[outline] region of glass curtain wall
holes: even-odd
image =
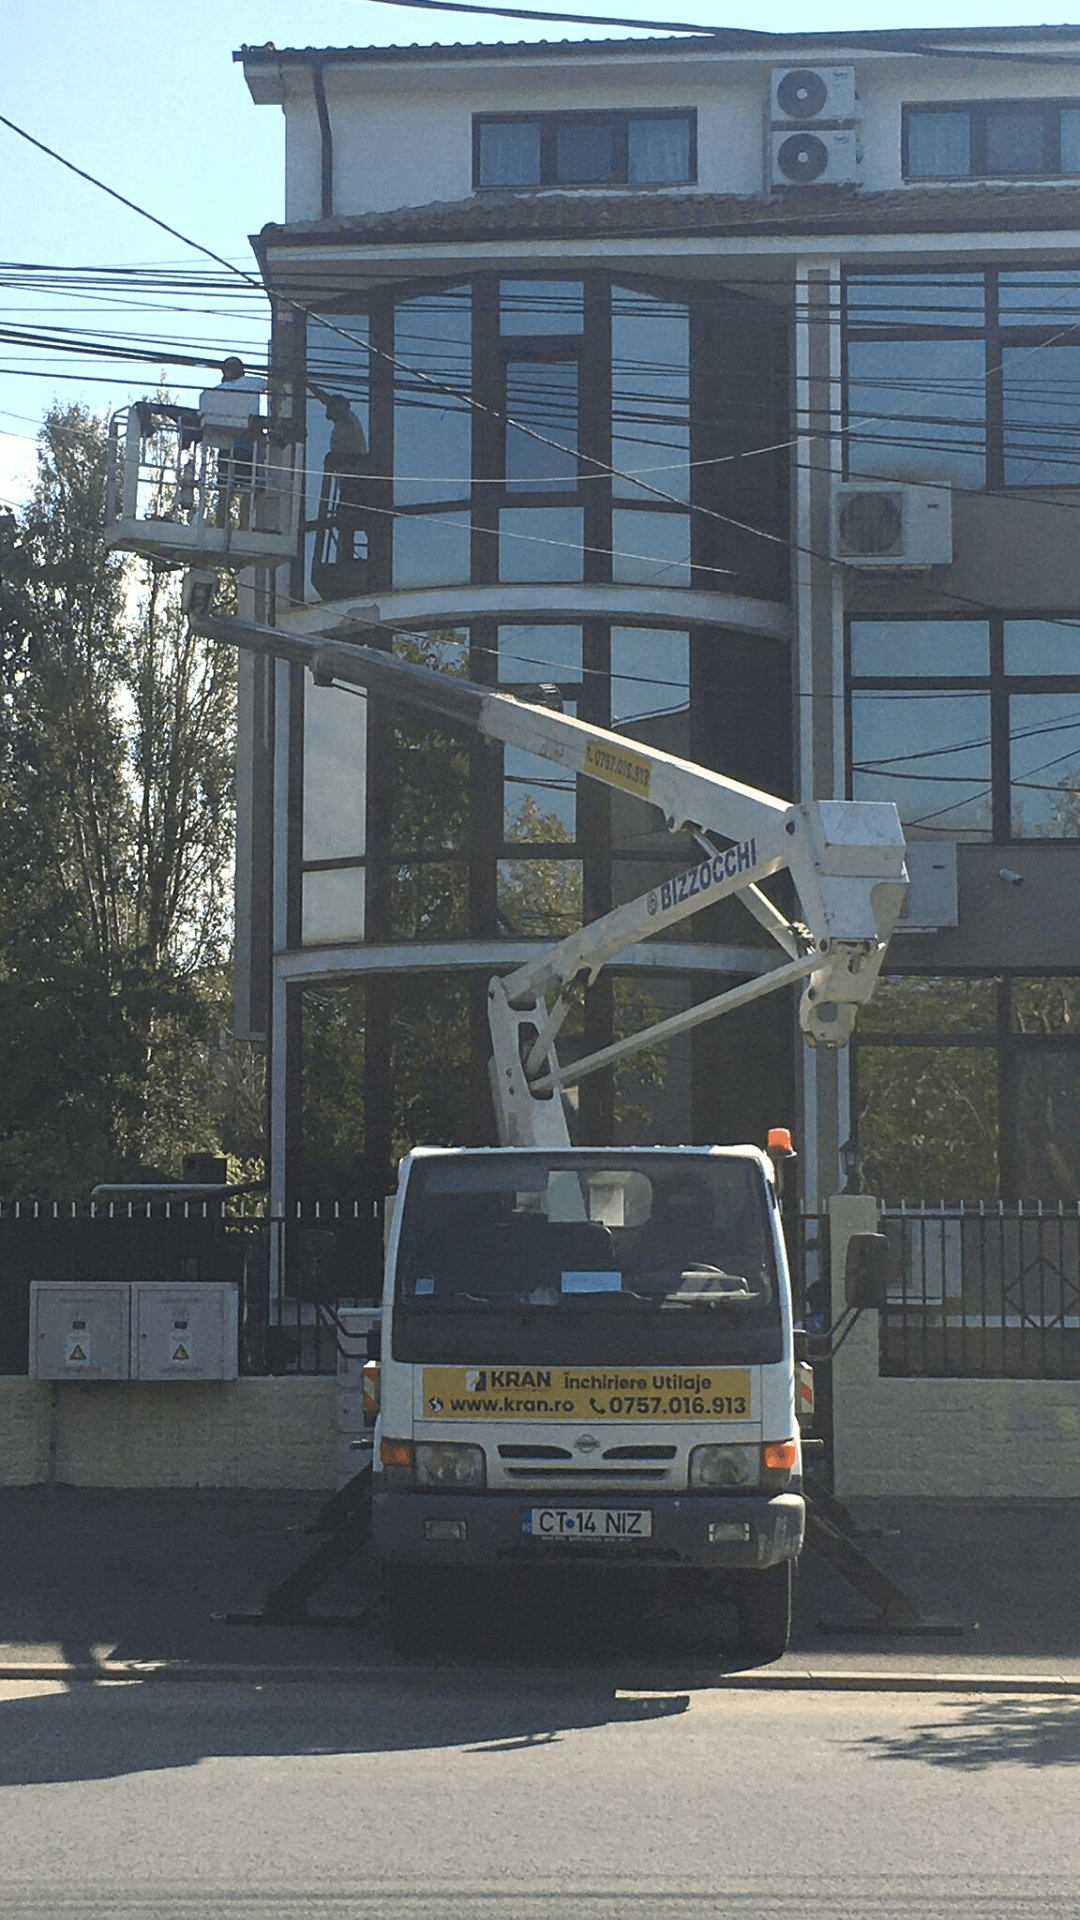
[[[1080,271],[1060,269],[850,275],[845,288],[846,406],[844,425],[848,476],[951,483],[964,488],[1056,488],[1080,485]]]
[[[909,837],[1004,842],[1080,839],[1080,667],[1075,616],[1036,619],[966,618],[854,620],[850,623],[850,737],[852,798],[894,800]]]
[[[309,400],[306,597],[478,583],[581,582],[710,587],[786,598],[786,574],[776,540],[786,531],[786,464],[780,454],[786,416],[781,311],[715,287],[688,288],[591,274],[578,278],[481,277],[461,285],[378,295],[362,313],[341,311],[309,326],[306,372]]]
[[[782,455],[785,385],[780,328],[769,310],[721,291],[587,277],[498,277],[379,295],[363,315],[341,312],[308,329],[308,521],[301,594],[331,599],[396,590],[544,582],[659,586],[673,591],[666,618],[488,619],[372,629],[364,638],[402,658],[530,698],[542,687],[574,713],[778,792],[790,791],[786,649],[679,618],[679,592],[692,585],[785,597],[786,482]],[[294,945],[422,948],[436,966],[295,990],[292,1019],[293,1190],[383,1189],[393,1160],[411,1141],[494,1137],[487,1082],[486,971],[455,971],[454,942],[548,941],[647,889],[694,856],[690,840],[673,841],[655,810],[516,749],[491,749],[398,706],[306,683],[297,694],[304,750],[297,762]],[[694,1083],[695,1042],[689,1038],[584,1081],[574,1097],[581,1141],[715,1138],[707,1089]],[[565,1030],[564,1056],[591,1050],[720,989],[715,977],[603,975]],[[790,1061],[777,1072],[768,1118],[791,1116]],[[732,938],[706,915],[672,932],[674,940]],[[748,916],[737,937],[750,944],[757,931]],[[708,1080],[722,1078],[713,1042]]]
[[[897,976],[882,981],[862,1014],[854,1045],[856,1131],[866,1185],[891,1205],[903,1200],[1074,1203],[1080,1200],[1080,979],[1070,975],[988,977]]]

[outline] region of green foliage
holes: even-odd
[[[0,528],[5,585],[0,604],[0,643],[6,668],[0,688],[0,1106],[0,1195],[80,1198],[95,1181],[137,1177],[144,1167],[174,1175],[185,1151],[230,1149],[230,1102],[242,1079],[217,1036],[224,1020],[232,831],[233,664],[186,631],[175,577],[139,568],[104,547],[106,437],[104,423],[80,407],[56,407],[47,416],[40,436],[38,484],[19,526]],[[238,1131],[249,1148],[252,1133],[246,1117]]]
[[[869,1188],[890,1203],[922,1194],[969,1201],[996,1199],[1000,1190],[1000,1153],[996,1047],[949,1044],[951,1036],[991,1037],[996,1030],[996,980],[911,976],[883,980],[862,1017],[857,1057],[859,1129],[864,1179]],[[873,1045],[873,1033],[925,1037],[925,1044]]]

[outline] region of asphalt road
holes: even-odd
[[[1080,1825],[1072,1816],[1080,1774],[1080,1702],[1071,1699],[619,1690],[587,1675],[557,1683],[523,1675],[439,1677],[395,1674],[365,1685],[0,1682],[0,1911],[11,1920],[401,1920],[793,1920],[809,1911],[829,1920],[1072,1919],[1080,1883]]]
[[[251,1615],[322,1537],[307,1532],[322,1502],[307,1494],[119,1491],[0,1489],[0,1675],[49,1677],[110,1662],[129,1669],[280,1672],[333,1667],[346,1677],[395,1669],[369,1554],[360,1552],[312,1601],[312,1626],[226,1625],[228,1612]],[[851,1631],[874,1610],[812,1551],[802,1556],[792,1651],[762,1676],[774,1683],[846,1684],[872,1672],[881,1684],[1019,1685],[1080,1689],[1080,1500],[1066,1503],[895,1501],[857,1504],[867,1548],[928,1616],[979,1626],[960,1635],[900,1637]],[[706,1688],[727,1667],[714,1622],[660,1592],[634,1595],[559,1578],[538,1606],[493,1603],[483,1616],[450,1618],[425,1667],[503,1674],[522,1668],[586,1672],[602,1662],[614,1684]]]

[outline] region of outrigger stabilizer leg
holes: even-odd
[[[848,1584],[878,1609],[874,1615],[850,1619],[818,1619],[818,1630],[829,1635],[877,1635],[893,1637],[957,1637],[977,1629],[978,1622],[962,1622],[923,1615],[915,1602],[876,1564],[841,1521],[849,1518],[839,1504],[809,1477],[804,1482],[807,1545],[829,1563]]]
[[[334,1575],[346,1572],[370,1537],[372,1470],[370,1460],[326,1502],[310,1530],[324,1535],[292,1572],[270,1590],[260,1609],[225,1613],[217,1617],[230,1625],[261,1626],[299,1625],[312,1626],[355,1626],[367,1617],[365,1608],[348,1615],[308,1613],[308,1602]]]

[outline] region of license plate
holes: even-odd
[[[645,1509],[620,1509],[585,1507],[539,1507],[525,1510],[522,1515],[522,1533],[532,1537],[551,1539],[621,1540],[650,1538],[652,1534],[652,1512]]]

